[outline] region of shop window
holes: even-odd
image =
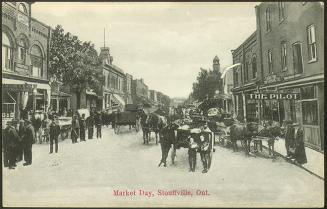
[[[293,66],[295,74],[299,74],[303,73],[303,69],[302,54],[302,47],[301,43],[294,43],[292,49],[293,47]]]
[[[267,56],[268,62],[268,74],[271,74],[273,71],[273,62],[272,58],[273,60],[272,55],[272,50],[268,50],[268,58]]]
[[[308,25],[307,32],[308,48],[308,55],[309,61],[316,61],[317,57],[317,49],[316,42],[315,31],[315,27],[314,25],[310,25],[309,27]]]
[[[285,41],[284,40],[281,44],[281,57],[282,71],[288,70],[287,69],[287,45]]]
[[[257,67],[256,56],[254,55],[252,59],[252,76],[254,80],[257,76]]]
[[[285,18],[285,3],[283,2],[278,2],[279,16],[279,20],[280,22],[284,20]]]
[[[7,34],[3,32],[2,33],[2,69],[5,70],[12,71],[13,69],[13,47],[12,43],[9,38]]]
[[[296,115],[295,100],[290,100],[290,115],[291,119],[293,122],[297,122]]]
[[[303,124],[306,125],[318,125],[318,107],[317,100],[314,100],[310,101],[302,101],[302,106]]]
[[[301,93],[301,97],[302,101],[304,99],[316,99],[316,94],[314,86],[305,86],[307,87],[302,87],[300,91]]]
[[[42,77],[43,75],[43,59],[42,52],[39,46],[34,45],[31,49],[31,64],[32,76],[38,77]]]
[[[266,10],[266,14],[265,12],[266,18],[266,30],[268,33],[271,29],[271,14],[269,6]]]

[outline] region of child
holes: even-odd
[[[196,142],[194,142],[194,139],[190,137],[189,138],[190,142],[189,143],[189,150],[188,148],[189,160],[190,168],[189,172],[195,172],[196,163],[196,159],[197,151],[198,146]]]

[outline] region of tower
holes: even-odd
[[[101,50],[99,56],[102,61],[102,63],[111,65],[113,60],[113,58],[114,57],[110,56],[110,48],[105,46],[105,28],[104,30],[104,47],[101,47],[100,50]]]
[[[216,55],[213,60],[213,71],[215,71],[219,72],[220,70],[220,64],[218,56]]]

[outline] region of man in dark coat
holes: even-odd
[[[19,122],[19,126],[18,133],[20,137],[21,140],[20,140],[17,152],[18,152],[17,161],[19,162],[23,160],[23,141],[22,141],[24,137],[25,133],[25,122],[24,120],[20,120]]]
[[[101,130],[102,124],[102,120],[101,113],[98,112],[96,115],[95,120],[95,122],[97,130],[97,138],[101,138],[102,136]]]
[[[78,143],[77,140],[77,139],[79,136],[79,122],[77,116],[78,115],[74,115],[72,121],[71,133],[72,143],[75,144],[73,143]]]
[[[86,119],[86,123],[88,128],[88,139],[93,139],[94,127],[94,122],[95,124],[94,120],[94,116],[93,113]]]
[[[8,166],[10,170],[11,169],[15,169],[16,165],[17,149],[19,144],[20,138],[17,131],[15,127],[16,123],[16,121],[8,121],[7,123],[7,127],[5,128],[3,136],[4,143],[4,151],[5,156],[4,158],[5,162],[4,164]]]
[[[85,135],[86,127],[85,114],[82,114],[82,116],[80,120],[80,141],[85,141]]]
[[[205,139],[203,135],[201,135],[200,138],[200,143],[199,147],[200,147],[199,149],[201,160],[203,164],[204,169],[203,169],[202,173],[207,173],[209,168],[209,163],[210,153],[209,144]]]
[[[55,142],[55,151],[57,154],[58,150],[58,138],[60,134],[60,126],[58,124],[58,119],[56,116],[52,121],[50,125],[50,154],[53,153],[53,142]]]
[[[302,127],[301,127],[297,124],[295,124],[295,130],[296,128],[295,137],[295,162],[299,164],[303,164],[307,163],[307,159],[305,150],[304,141],[304,136]]]
[[[34,142],[35,144],[35,133],[34,128],[29,119],[28,119],[25,121],[26,125],[25,134],[23,140],[22,139],[23,143],[24,157],[25,163],[22,165],[27,166],[32,164],[32,146]]]
[[[285,126],[285,146],[287,154],[286,158],[290,158],[292,154],[291,155],[290,149],[294,144],[294,140],[295,130],[292,124],[292,121],[290,120],[288,120],[284,122]]]

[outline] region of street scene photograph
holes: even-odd
[[[152,2],[24,2],[2,2],[2,207],[175,207],[256,208],[260,207],[285,208],[325,207],[324,159],[324,38],[324,2],[314,1],[304,2]]]

